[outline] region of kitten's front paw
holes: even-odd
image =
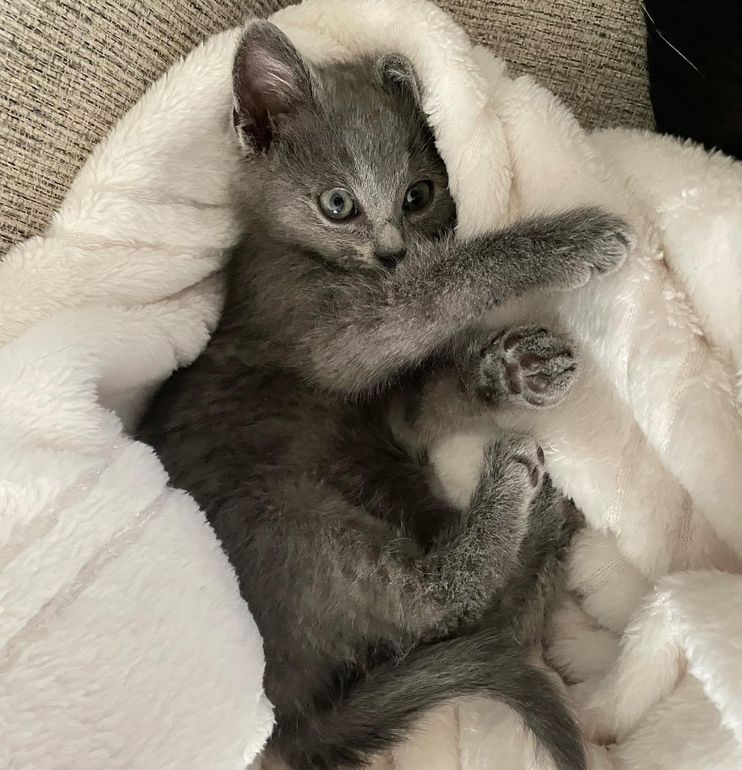
[[[586,210],[581,234],[589,245],[586,262],[590,272],[598,275],[613,272],[619,268],[636,245],[636,238],[634,232],[627,222],[620,217],[597,208]]]
[[[576,361],[567,341],[544,328],[536,327],[518,327],[501,332],[481,351],[478,378],[478,395],[486,401],[496,401],[504,396],[509,400],[538,407],[555,405],[563,399],[573,382],[577,367]]]
[[[632,229],[622,218],[598,208],[587,208],[573,211],[563,216],[561,223],[568,235],[565,242],[554,255],[555,259],[559,260],[553,288],[573,289],[585,286],[594,276],[612,272],[618,269],[635,246],[636,240]]]

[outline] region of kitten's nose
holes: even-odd
[[[374,233],[374,253],[377,260],[388,269],[392,269],[405,257],[405,243],[400,229],[391,222],[387,222]]]
[[[392,252],[388,251],[377,251],[375,254],[376,259],[387,269],[392,269],[406,256],[406,249],[403,248]]]

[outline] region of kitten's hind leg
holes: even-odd
[[[519,556],[521,568],[496,599],[492,615],[485,616],[482,626],[492,625],[499,627],[511,626],[520,643],[526,645],[540,642],[546,630],[548,618],[552,610],[565,591],[566,564],[573,536],[584,524],[584,517],[572,502],[561,495],[548,482],[531,510],[529,531],[522,544]]]
[[[523,541],[529,531],[529,520],[532,503],[541,491],[545,479],[543,452],[534,440],[527,436],[508,436],[490,445],[485,449],[482,473],[468,508],[463,517],[465,525],[459,535],[415,565],[427,578],[429,593],[432,588],[449,610],[440,629],[430,629],[435,633],[446,633],[460,626],[476,623],[491,604],[492,596],[501,591],[520,567],[519,556]]]
[[[533,438],[513,435],[487,448],[481,477],[458,531],[450,541],[426,553],[409,537],[318,483],[305,478],[293,486],[284,480],[267,495],[271,509],[281,511],[264,526],[254,528],[246,540],[241,507],[228,506],[213,519],[214,528],[221,540],[241,538],[246,546],[229,553],[250,603],[258,613],[262,607],[271,612],[266,596],[295,595],[296,618],[292,622],[306,637],[318,631],[314,624],[349,622],[347,628],[337,628],[337,635],[408,639],[437,638],[478,620],[490,606],[492,597],[510,580],[518,565],[520,546],[528,530],[530,508],[544,481],[543,454]],[[311,565],[311,582],[292,576],[303,565]]]
[[[455,535],[447,542],[415,558],[391,558],[392,550],[381,551],[381,562],[374,565],[364,564],[357,558],[365,549],[358,549],[353,556],[355,567],[381,581],[384,585],[368,585],[368,589],[387,592],[387,605],[391,595],[400,597],[394,611],[400,614],[387,619],[420,638],[438,638],[478,621],[491,605],[492,596],[501,591],[519,569],[521,546],[529,530],[529,520],[532,504],[544,485],[544,455],[535,440],[527,436],[511,435],[486,447],[480,478],[467,509],[459,518],[461,524]],[[425,516],[425,510],[415,510],[415,516]]]

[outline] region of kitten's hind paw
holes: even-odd
[[[503,400],[538,407],[555,405],[563,399],[572,384],[577,369],[577,365],[569,344],[566,340],[541,327],[518,327],[503,331],[481,350],[478,377],[478,395],[485,401],[495,402]]]
[[[568,498],[560,497],[554,501],[549,512],[551,521],[550,536],[552,547],[558,556],[565,557],[576,533],[585,527],[585,517],[581,510]]]
[[[486,474],[499,486],[506,486],[524,495],[529,501],[541,491],[545,480],[544,455],[543,451],[534,438],[524,434],[514,434],[503,438],[488,447],[485,453]]]

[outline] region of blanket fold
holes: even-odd
[[[213,534],[189,496],[171,488],[151,451],[127,437],[154,387],[201,352],[219,316],[222,288],[219,272],[240,231],[229,193],[237,156],[231,128],[230,69],[239,29],[217,35],[172,68],[118,124],[83,167],[46,235],[15,246],[0,263],[0,720],[0,767],[58,769],[61,757],[77,768],[241,768],[256,758],[271,727],[270,707],[261,693],[262,655],[259,636]],[[575,595],[559,612],[546,658],[568,677],[595,768],[721,770],[742,767],[742,568],[742,168],[731,160],[661,137],[630,131],[583,132],[563,104],[527,77],[513,78],[490,51],[472,46],[452,20],[427,0],[309,0],[276,13],[273,19],[309,58],[317,60],[396,50],[411,58],[423,83],[425,105],[456,196],[462,239],[532,214],[596,204],[627,217],[637,232],[637,249],[623,269],[574,292],[542,295],[506,307],[491,323],[527,320],[562,328],[576,340],[584,366],[569,398],[554,410],[503,413],[500,427],[533,432],[545,448],[549,473],[584,511],[591,527],[574,547],[571,582]],[[451,705],[431,716],[409,740],[376,765],[397,770],[486,770],[496,755],[502,768],[547,767],[511,713],[502,705],[472,700]],[[442,443],[432,455],[452,497],[470,489],[486,433],[465,433]]]

